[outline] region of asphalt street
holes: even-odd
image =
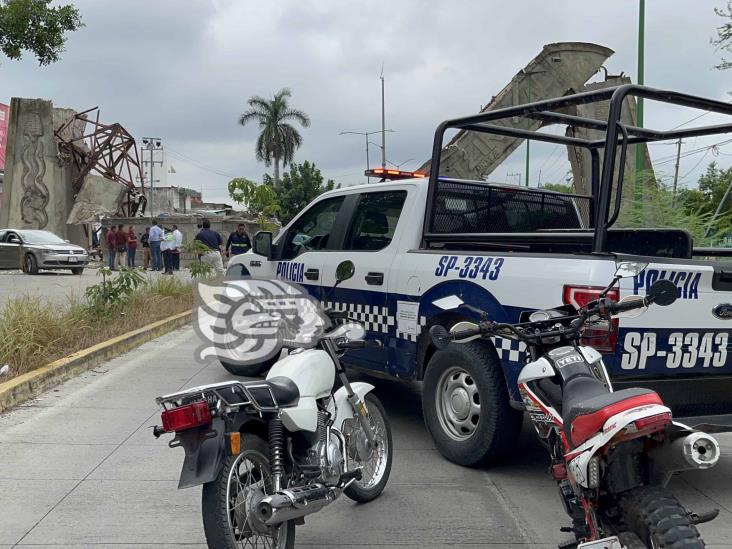
[[[154,440],[150,427],[159,420],[154,397],[180,388],[227,379],[231,376],[217,364],[198,364],[193,358],[196,341],[189,327],[146,344],[137,350],[117,358],[0,417],[0,549],[15,547],[205,547],[200,516],[200,489],[176,490],[183,450],[167,448],[166,439]],[[393,426],[395,460],[390,482],[379,500],[359,506],[344,497],[298,526],[297,547],[353,548],[524,547],[549,548],[566,539],[558,528],[566,523],[554,485],[546,473],[547,459],[526,425],[517,451],[506,464],[489,469],[465,469],[446,461],[437,453],[422,423],[418,385],[373,379]],[[732,436],[719,437],[726,455],[715,470],[684,475],[672,481],[674,489],[686,504],[700,511],[716,506],[722,510],[719,519],[700,528],[710,548],[732,548]]]

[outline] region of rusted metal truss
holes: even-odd
[[[100,123],[100,112],[97,106],[85,111],[78,113],[63,124],[54,132],[58,145],[60,155],[71,161],[77,169],[71,183],[74,194],[78,194],[87,175],[96,174],[123,185],[127,191],[127,198],[123,203],[119,214],[130,217],[144,213],[146,202],[145,194],[135,187],[135,179],[142,181],[143,176],[135,140],[131,134],[119,123],[107,124]],[[91,131],[86,130],[90,124]]]

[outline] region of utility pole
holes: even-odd
[[[638,72],[637,81],[638,85],[644,85],[644,61],[645,7],[645,0],[639,0],[638,44],[638,49],[637,64]],[[642,175],[645,167],[644,148],[644,144],[636,144],[636,159],[635,196],[635,203],[637,207],[642,207],[642,198],[643,194]],[[644,103],[642,97],[636,97],[636,125],[642,128],[644,124]]]
[[[382,143],[381,147],[382,151],[382,169],[386,170],[385,136],[385,94],[383,70],[383,64],[380,78],[381,82],[381,115],[382,127],[381,131],[382,137]]]
[[[339,135],[353,134],[354,135],[361,135],[365,137],[366,147],[366,171],[370,170],[369,147],[369,136],[375,134],[382,133],[383,137],[384,132],[394,132],[390,129],[383,129],[379,131],[365,132],[341,131]],[[370,178],[371,177],[367,176],[367,183],[370,183]],[[384,138],[382,137],[382,144]],[[385,166],[385,160],[384,163]]]
[[[149,200],[150,218],[154,217],[153,212],[154,178],[154,167],[156,163],[163,167],[163,160],[155,161],[154,154],[157,151],[163,151],[162,143],[160,138],[148,137],[143,137],[142,141],[145,148],[150,154],[149,166],[150,164],[150,176],[149,180],[150,184],[150,196]],[[145,163],[144,156],[143,157],[143,163]],[[141,155],[142,157],[142,150]]]
[[[680,137],[677,142],[677,153],[676,158],[674,178],[673,182],[672,203],[672,208],[675,207],[675,202],[676,198],[678,177],[679,171],[680,157],[682,141]]]

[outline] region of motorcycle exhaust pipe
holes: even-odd
[[[707,469],[716,465],[720,457],[720,451],[718,443],[715,438],[704,432],[694,432],[676,439],[667,445],[655,448],[650,452],[658,478],[665,487],[673,473],[686,470],[701,469]]]
[[[308,486],[282,490],[275,494],[262,498],[256,505],[256,515],[263,524],[270,526],[277,525],[287,521],[300,518],[318,511],[335,499],[335,495],[332,489],[317,483]]]
[[[685,462],[692,468],[705,469],[713,467],[719,461],[720,455],[720,451],[718,443],[714,437],[702,432],[695,432],[676,440],[671,444],[671,448],[674,453],[681,453]]]

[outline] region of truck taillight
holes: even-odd
[[[610,326],[605,328],[596,327],[584,329],[580,344],[591,346],[600,352],[613,353],[615,350],[618,338],[618,320],[615,319],[610,322]],[[581,286],[565,285],[563,289],[563,300],[564,304],[569,304],[578,309],[585,306],[592,301],[597,299],[605,288],[593,286]],[[619,301],[619,289],[613,288],[605,296],[614,301]]]
[[[163,411],[161,415],[163,428],[165,432],[174,432],[190,429],[211,423],[212,419],[208,404],[206,401],[199,401],[190,404]]]

